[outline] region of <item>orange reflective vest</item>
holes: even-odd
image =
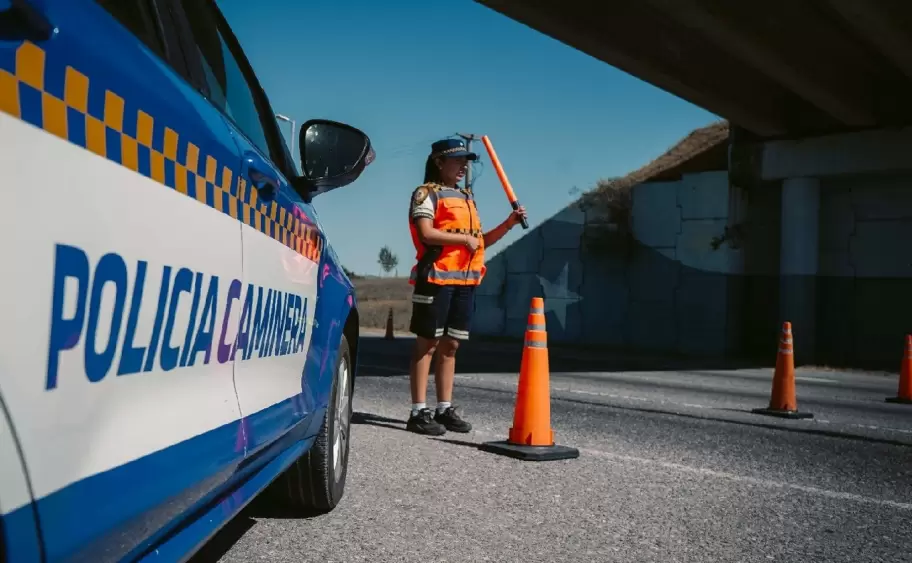
[[[439,285],[479,285],[485,274],[483,233],[477,209],[470,190],[455,189],[436,184],[430,183],[421,186],[414,191],[412,201],[412,210],[418,205],[424,204],[425,209],[433,209],[433,227],[447,233],[467,234],[479,238],[479,246],[473,254],[465,245],[426,246],[419,238],[413,214],[410,209],[409,223],[412,240],[416,250],[416,263],[412,268],[409,282],[413,285],[420,279]]]

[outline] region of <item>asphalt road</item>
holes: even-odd
[[[518,352],[508,345],[478,345],[461,358],[456,400],[475,427],[471,434],[428,438],[403,431],[409,403],[407,378],[403,375],[408,341],[363,340],[362,369],[355,396],[356,413],[347,493],[341,505],[329,515],[296,520],[270,514],[268,507],[253,505],[207,546],[198,561],[248,562],[261,561],[381,562],[442,561],[651,561],[660,562],[757,561],[912,562],[912,408],[882,403],[896,388],[896,376],[801,372],[798,384],[799,406],[814,413],[814,421],[792,421],[749,414],[749,410],[768,401],[770,370],[747,368],[722,375],[716,366],[682,365],[670,372],[644,362],[552,351],[552,422],[558,443],[580,448],[579,459],[544,463],[521,462],[477,450],[478,442],[503,439],[511,423]]]

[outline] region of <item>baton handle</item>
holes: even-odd
[[[520,219],[521,224],[524,230],[529,228],[528,223],[526,218],[521,216]],[[510,203],[512,204],[511,205],[514,210],[518,210],[519,206],[520,205],[518,201],[514,201]]]

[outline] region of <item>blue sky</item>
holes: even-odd
[[[315,117],[343,121],[364,130],[371,138],[378,158],[355,183],[315,198],[314,205],[332,243],[346,267],[359,273],[378,274],[377,253],[385,243],[399,256],[399,275],[407,275],[415,257],[406,219],[410,193],[421,183],[430,141],[463,132],[489,135],[519,199],[529,211],[531,228],[542,222],[575,199],[570,190],[590,190],[600,178],[623,175],[653,159],[691,130],[716,120],[716,116],[469,0],[432,1],[402,0],[272,0],[258,3],[247,0],[217,0],[252,64],[275,109],[301,122]],[[485,229],[495,227],[511,209],[480,141],[476,146],[484,163],[475,167],[475,193]],[[527,232],[518,226],[487,253],[491,257]]]

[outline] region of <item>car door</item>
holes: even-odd
[[[31,497],[24,465],[11,427],[2,396],[0,396],[0,561],[39,561],[41,556],[41,546],[38,534],[38,524],[31,506]]]
[[[244,421],[245,436],[251,457],[308,419],[314,412],[312,388],[304,374],[314,330],[313,321],[318,299],[319,260],[323,242],[321,234],[287,178],[295,175],[273,113],[239,44],[212,0],[181,0],[212,94],[209,100],[223,112],[226,123],[234,131],[241,158],[241,182],[236,195],[242,207],[243,284],[237,297],[241,312],[238,337],[231,352],[235,362],[235,384]]]
[[[240,314],[232,299],[242,277],[240,223],[225,203],[239,163],[237,145],[221,117],[188,81],[195,78],[175,40],[168,2],[161,0],[20,0],[0,14],[0,168],[3,172],[4,217],[0,229],[5,276],[0,301],[0,386],[27,467],[47,560],[111,561],[143,548],[226,481],[244,457],[232,360],[222,351],[236,336]]]

